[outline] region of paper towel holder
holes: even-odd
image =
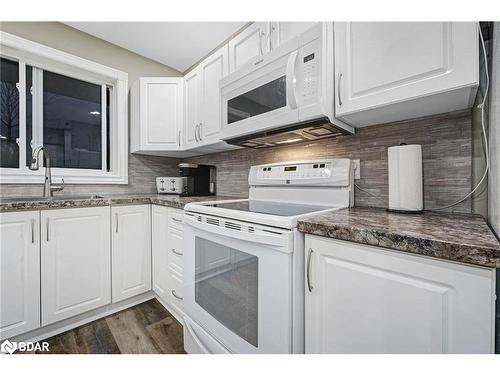
[[[409,209],[400,208],[402,209],[393,208],[389,208],[390,207],[386,208],[386,210],[387,212],[403,214],[421,214],[424,212],[423,207],[419,210]],[[407,142],[403,142],[398,145],[400,146],[407,146]]]

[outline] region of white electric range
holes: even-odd
[[[187,353],[304,353],[304,235],[297,230],[298,219],[323,212],[352,206],[354,197],[353,168],[350,159],[331,159],[327,160],[308,160],[252,166],[249,175],[249,199],[191,203],[185,206],[184,249],[184,346]]]

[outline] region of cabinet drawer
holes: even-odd
[[[168,231],[168,265],[177,272],[182,274],[183,264],[182,256],[183,252],[183,233],[177,229],[169,228]]]
[[[169,269],[169,282],[170,304],[178,315],[181,316],[183,315],[183,290],[182,275],[181,275],[172,269]]]
[[[169,227],[179,229],[177,230],[182,230],[183,228],[183,211],[181,210],[172,209],[170,210],[169,211],[169,218],[168,223]]]

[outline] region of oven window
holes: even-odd
[[[195,302],[218,321],[230,330],[257,348],[258,341],[258,257],[216,243],[202,238],[197,237],[195,248]]]
[[[282,76],[274,80],[234,98],[228,101],[227,110],[228,111],[227,116],[228,124],[281,108],[286,106],[286,76]]]

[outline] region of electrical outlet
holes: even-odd
[[[354,159],[352,161],[354,165],[354,179],[357,180],[361,178],[360,171],[360,159]]]

